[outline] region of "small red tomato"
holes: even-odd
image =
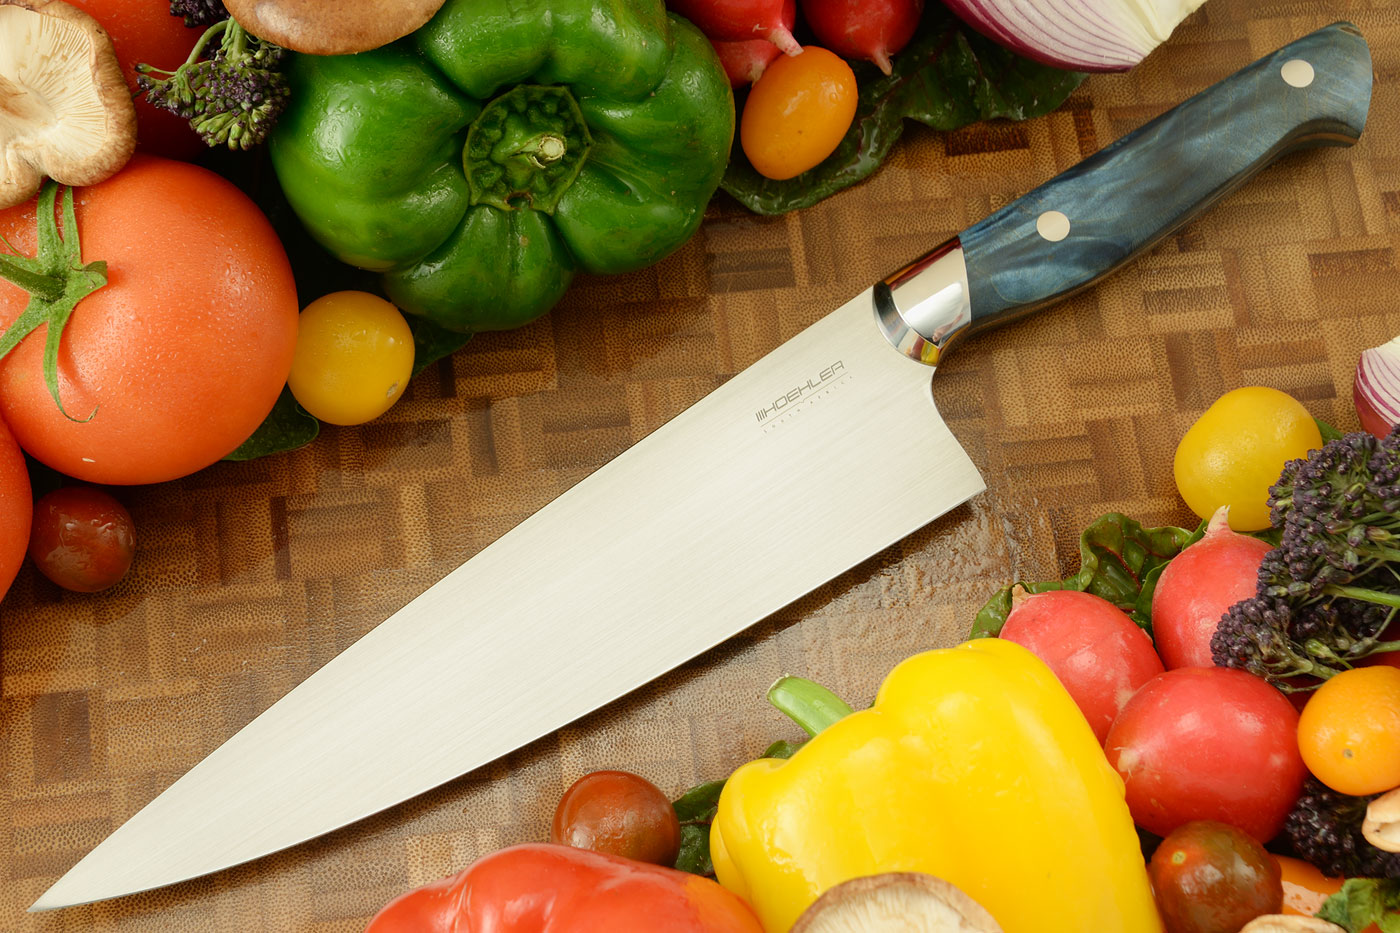
[[[1141,685],[1163,671],[1163,664],[1154,650],[1151,639],[1123,611],[1102,597],[1074,590],[1059,590],[1030,595],[1018,601],[1002,628],[999,636],[1028,648],[1050,667],[1084,714],[1101,745],[1120,710]]]
[[[1167,933],[1234,933],[1257,916],[1280,913],[1284,895],[1280,866],[1255,838],[1233,826],[1213,821],[1194,821],[1177,828],[1162,841],[1149,862],[1149,873]]]
[[[1127,804],[1136,823],[1161,837],[1192,820],[1216,820],[1236,826],[1263,843],[1275,837],[1300,793],[1306,772],[1297,743],[1298,712],[1284,695],[1262,679],[1235,668],[1186,668],[1166,671],[1144,684],[1125,706],[1109,731],[1104,747],[1109,762],[1124,779]]]
[[[550,835],[551,842],[666,866],[674,866],[680,847],[680,824],[671,802],[655,785],[640,776],[625,771],[597,771],[583,776],[564,792],[555,812]]]
[[[39,570],[58,586],[77,592],[96,592],[112,586],[125,576],[133,561],[135,550],[134,524],[128,510],[106,492],[87,486],[61,487],[43,496],[35,505],[29,555]]]

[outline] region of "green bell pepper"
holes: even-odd
[[[331,57],[296,55],[289,69],[293,100],[270,139],[271,159],[285,195],[310,234],[343,262],[382,273],[386,294],[401,308],[461,333],[517,327],[548,311],[561,298],[577,270],[609,275],[647,267],[674,251],[695,232],[726,165],[735,123],[732,91],[711,45],[690,23],[668,14],[660,0],[450,0],[427,25],[399,42],[369,52]]]

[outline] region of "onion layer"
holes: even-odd
[[[1360,354],[1354,378],[1353,393],[1354,402],[1362,427],[1377,437],[1385,438],[1396,424],[1400,424],[1400,336],[1381,346],[1365,350]]]
[[[1205,0],[947,0],[948,8],[975,29],[1024,56],[1054,67],[1085,71],[1120,71],[1130,69],[1169,37],[1174,28]]]

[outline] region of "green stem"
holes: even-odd
[[[852,713],[851,707],[827,688],[808,679],[789,675],[779,679],[768,691],[767,698],[772,705],[793,720],[812,737],[829,726]]]
[[[1328,584],[1322,588],[1323,595],[1341,596],[1370,602],[1395,608],[1400,608],[1400,594],[1384,592],[1361,587],[1337,584]]]
[[[226,29],[222,42],[222,48],[228,61],[235,62],[246,56],[247,48],[247,32],[235,20],[231,19],[222,22]]]
[[[67,413],[59,396],[57,361],[62,332],[78,303],[89,294],[107,284],[107,269],[105,261],[83,263],[71,188],[64,188],[63,227],[60,231],[55,215],[59,186],[50,179],[41,188],[36,207],[36,254],[33,258],[19,255],[0,256],[0,275],[31,293],[27,306],[0,336],[0,358],[4,357],[40,325],[46,326],[43,372],[45,384],[61,413],[70,420],[79,421]],[[92,420],[95,410],[85,420]]]
[[[0,278],[4,278],[28,292],[33,296],[52,303],[62,297],[64,290],[64,284],[61,277],[31,271],[4,254],[0,254]]]

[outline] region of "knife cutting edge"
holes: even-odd
[[[121,896],[208,874],[295,845],[418,795],[559,728],[718,644],[981,492],[985,484],[932,403],[929,370],[958,340],[1084,289],[1178,228],[1281,155],[1302,147],[1355,143],[1367,118],[1372,78],[1369,49],[1355,26],[1340,22],[1303,37],[1184,102],[993,214],[808,327],[511,530],[337,656],[200,762],[83,858],[29,909],[46,910]]]

